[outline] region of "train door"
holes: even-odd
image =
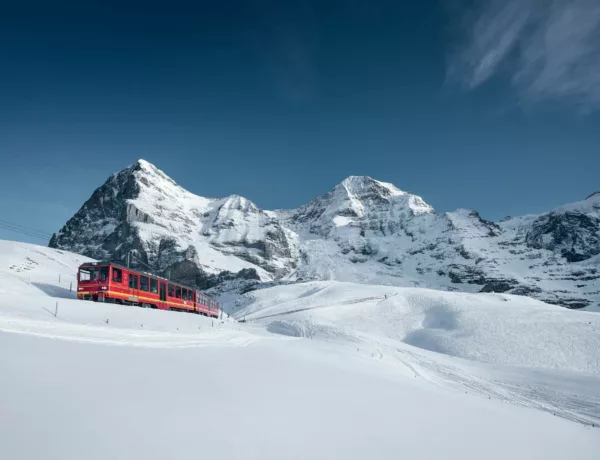
[[[137,303],[139,302],[139,277],[137,274],[129,273],[128,292],[128,299],[130,302]]]
[[[167,308],[166,304],[167,296],[166,287],[166,283],[161,282],[160,285],[159,296],[161,304],[162,307],[166,309]]]

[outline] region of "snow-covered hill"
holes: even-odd
[[[503,294],[446,292],[420,288],[403,288],[330,281],[318,281],[256,290],[245,294],[228,305],[231,315],[250,323],[258,323],[294,336],[317,336],[325,338],[340,334],[357,341],[373,341],[385,344],[408,344],[418,348],[475,361],[506,365],[561,369],[600,374],[600,315],[590,312],[575,312],[555,307],[527,297]]]
[[[360,176],[349,177],[327,194],[296,210],[263,211],[250,201],[238,196],[216,199],[199,197],[183,189],[156,167],[142,159],[133,165],[110,177],[52,239],[49,246],[84,254],[97,259],[122,260],[132,252],[134,264],[146,264],[157,270],[206,288],[221,286],[217,291],[237,287],[243,290],[254,284],[267,281],[332,280],[472,292],[503,292],[524,295],[571,308],[600,307],[600,193],[593,194],[584,201],[563,206],[543,215],[508,218],[496,223],[483,220],[476,211],[462,209],[448,213],[437,213],[420,197],[403,191],[391,184]]]
[[[598,361],[600,315],[557,308],[523,297],[500,294],[472,294],[334,282],[307,282],[256,290],[227,305],[230,311],[248,322],[218,322],[196,315],[74,300],[64,283],[82,259],[67,252],[0,240],[0,427],[0,459],[153,459],[207,457],[217,459],[352,459],[442,458],[468,460],[487,458],[595,459],[600,448],[600,365]]]

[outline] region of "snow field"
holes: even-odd
[[[499,295],[474,295],[335,282],[301,283],[254,291],[235,304],[227,302],[236,317],[246,316],[247,323],[216,322],[194,315],[74,300],[55,272],[74,273],[81,257],[21,243],[0,242],[0,459],[187,459],[191,458],[256,459],[431,459],[596,459],[600,448],[600,430],[591,426],[600,422],[600,380],[594,357],[598,355],[598,323],[593,314],[552,307],[527,298]],[[59,316],[51,314],[58,299]],[[32,266],[17,273],[15,266]]]

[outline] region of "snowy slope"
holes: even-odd
[[[600,448],[600,430],[591,426],[600,420],[600,379],[594,359],[598,349],[598,315],[554,308],[526,298],[489,294],[464,294],[329,282],[300,283],[254,291],[229,308],[249,320],[241,325],[229,319],[222,323],[194,315],[72,300],[50,273],[62,266],[66,277],[79,262],[77,255],[19,243],[0,242],[0,364],[4,378],[0,379],[0,458],[37,459],[153,459],[205,457],[219,459],[341,458],[348,459],[445,458],[467,460],[485,458],[595,459]],[[11,266],[27,267],[30,259],[35,260],[26,280]],[[511,361],[508,342],[523,351]],[[59,301],[58,317],[44,310]],[[38,278],[46,278],[46,289],[35,286]],[[424,348],[438,348],[439,353]]]
[[[234,304],[228,304],[233,315],[248,322],[266,324],[270,327],[286,327],[291,335],[317,335],[327,337],[330,332],[360,340],[371,337],[394,343],[401,343],[451,356],[487,363],[569,370],[600,374],[600,315],[588,312],[572,312],[526,297],[502,294],[476,294],[438,291],[418,288],[404,288],[323,281],[257,290],[244,295]]]
[[[597,431],[545,413],[421,384],[420,380],[396,373],[377,363],[351,362],[339,365],[340,354],[315,359],[321,350],[313,346],[299,347],[299,343],[264,341],[242,347],[223,347],[217,342],[208,346],[174,350],[133,347],[110,347],[37,338],[26,335],[0,334],[0,363],[11,378],[0,380],[0,402],[5,416],[0,419],[0,457],[16,459],[98,460],[111,459],[143,460],[204,458],[221,459],[357,459],[440,458],[470,460],[481,459],[595,459],[600,445]],[[20,349],[19,356],[7,353],[7,349]]]
[[[84,254],[99,259],[123,260],[129,252],[135,256],[133,262],[187,281],[205,289],[216,287],[215,294],[235,288],[241,292],[258,283],[285,280],[330,280],[471,292],[503,292],[527,296],[571,308],[600,309],[600,194],[594,194],[580,202],[562,206],[542,215],[509,218],[497,223],[486,221],[475,211],[462,209],[447,213],[437,213],[419,196],[403,191],[391,184],[363,176],[350,176],[328,193],[295,210],[264,211],[245,198],[238,196],[215,199],[197,196],[183,189],[156,167],[143,160],[110,177],[52,239],[49,246]]]
[[[0,296],[7,293],[27,295],[45,293],[54,297],[75,298],[76,284],[76,275],[78,268],[83,262],[93,260],[85,256],[32,244],[4,240],[0,240]]]
[[[364,285],[334,282],[312,282],[259,290],[244,295],[234,304],[228,304],[235,316],[246,321],[247,325],[291,337],[310,338],[311,342],[354,351],[359,355],[387,363],[401,365],[413,376],[431,384],[531,407],[578,422],[598,424],[600,416],[600,319],[596,313],[576,312],[557,308],[526,297],[498,294],[453,293],[422,289]]]

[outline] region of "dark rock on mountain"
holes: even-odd
[[[550,213],[539,218],[534,222],[531,229],[526,238],[526,243],[531,247],[538,249],[547,249],[559,253],[569,262],[579,262],[590,258],[600,253],[600,219],[580,212],[565,212],[563,213]]]

